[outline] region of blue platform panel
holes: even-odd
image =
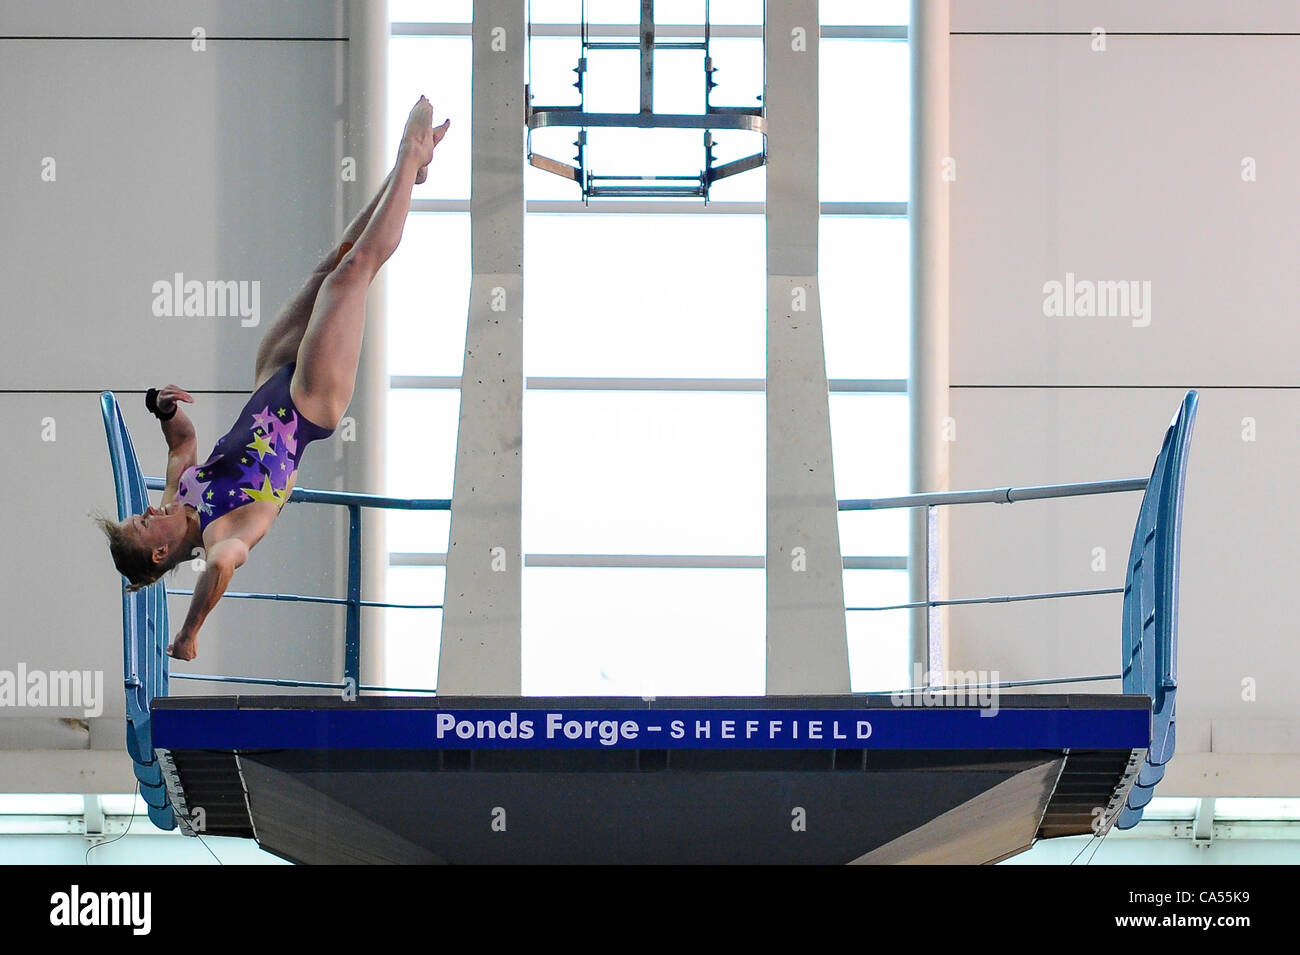
[[[633,699],[380,698],[346,702],[330,698],[239,697],[158,701],[154,713],[154,745],[160,749],[248,750],[391,749],[461,750],[642,749],[807,750],[811,749],[1050,750],[1086,749],[1145,750],[1151,743],[1150,699],[1142,696],[1022,696],[1002,700],[996,712],[963,706],[895,706],[887,699],[847,696],[665,699],[649,702]]]

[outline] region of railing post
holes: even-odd
[[[927,685],[936,686],[943,684],[943,676],[936,667],[942,659],[942,647],[941,608],[934,603],[938,600],[939,571],[938,507],[930,504],[926,509],[926,568],[925,591],[926,609]]]
[[[348,506],[349,520],[347,600],[344,657],[344,686],[356,692],[360,686],[360,619],[361,603],[361,555],[362,547],[361,506],[352,503]]]

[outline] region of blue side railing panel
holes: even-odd
[[[1138,823],[1175,750],[1176,729],[1175,706],[1177,687],[1179,564],[1183,501],[1188,451],[1198,403],[1198,393],[1189,390],[1167,430],[1142,501],[1130,551],[1124,591],[1122,631],[1122,677],[1124,693],[1145,694],[1152,699],[1152,742],[1116,824],[1119,829],[1130,829]]]
[[[127,746],[142,795],[148,805],[150,818],[159,828],[170,830],[176,827],[175,816],[169,804],[160,766],[155,755],[151,739],[150,706],[152,698],[168,696],[169,662],[165,652],[169,635],[165,584],[161,581],[136,593],[126,592],[124,583],[122,597],[123,619],[123,668],[126,699]],[[149,503],[144,480],[129,433],[114,395],[110,392],[102,392],[101,404],[114,480],[118,520],[142,512]]]

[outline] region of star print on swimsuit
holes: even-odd
[[[272,415],[268,406],[264,406],[262,411],[252,416],[255,428],[261,428],[264,433],[269,432],[277,422],[276,418]]]
[[[307,445],[332,433],[303,417],[294,406],[288,392],[292,377],[292,366],[285,366],[249,399],[232,429],[219,439],[211,455],[197,470],[184,475],[184,490],[179,496],[200,510],[203,528],[246,503],[268,501],[280,506],[288,502],[298,469],[298,459]]]
[[[194,470],[192,477],[182,476],[179,485],[177,500],[195,507],[202,513],[211,513],[211,506],[205,499],[205,495],[210,501],[211,493],[208,489],[211,482],[198,480],[203,472],[199,470]],[[191,472],[186,472],[188,476]]]
[[[261,487],[256,489],[252,488],[246,489],[245,494],[254,500],[261,501],[270,501],[280,507],[288,501],[288,496],[283,489],[274,488],[271,484],[269,477],[264,475]]]
[[[278,420],[273,421],[272,434],[279,439],[281,444],[291,455],[297,453],[297,443],[296,436],[298,421],[296,414],[291,414],[289,419],[283,422]]]
[[[257,487],[261,485],[264,474],[263,470],[259,464],[255,461],[250,461],[248,464],[240,463],[240,476],[238,484],[242,487],[252,486]]]
[[[255,434],[253,440],[245,446],[256,451],[260,460],[268,454],[273,453],[274,447],[275,435]]]

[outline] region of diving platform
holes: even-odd
[[[1041,839],[1136,826],[1175,752],[1179,554],[1184,482],[1198,395],[1188,391],[1165,433],[1150,477],[1067,485],[930,493],[887,499],[838,501],[840,510],[979,505],[1104,493],[1142,492],[1122,588],[942,600],[927,590],[926,601],[894,607],[845,607],[848,612],[1120,594],[1117,673],[959,687],[925,686],[875,694],[649,699],[452,696],[363,685],[359,674],[360,608],[402,606],[361,599],[361,508],[449,509],[447,500],[410,500],[295,488],[289,501],[346,508],[350,517],[347,597],[227,592],[226,599],[270,599],[345,604],[344,668],[341,683],[171,672],[164,650],[169,636],[165,582],[122,595],[127,745],[152,822],[161,829],[251,838],[272,853],[300,863],[988,863],[1016,854]],[[100,396],[121,519],[139,512],[162,480],[143,477],[116,398],[109,391]],[[319,696],[174,696],[170,690],[175,680],[320,689]],[[1024,687],[1117,680],[1118,694],[1020,693]]]
[[[244,696],[158,699],[153,710],[153,740],[182,829],[253,838],[266,850],[298,863],[580,864],[584,863],[815,864],[932,862],[987,863],[1015,854],[1045,835],[1092,834],[1119,814],[1151,741],[1151,700],[1143,695],[1019,695],[999,698],[997,709],[953,704],[945,694],[904,696],[697,698],[461,698]]]

